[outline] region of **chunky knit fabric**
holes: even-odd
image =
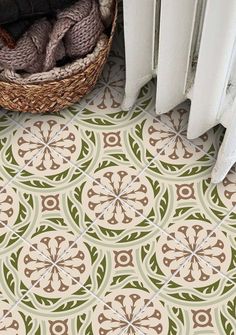
[[[102,23],[97,0],[81,0],[68,8],[58,13],[56,21],[53,23],[46,19],[42,19],[33,24],[30,28],[17,43],[16,48],[12,50],[6,47],[0,48],[0,67],[6,69],[15,70],[23,70],[29,73],[33,73],[51,70],[55,66],[57,61],[61,59],[66,55],[72,58],[79,58],[84,56],[93,50],[104,28]]]
[[[109,26],[112,22],[112,15],[114,4],[114,0],[99,0],[100,11],[101,13],[102,20],[107,28]]]
[[[0,26],[0,39],[4,44],[10,48],[14,48],[16,45],[16,43],[30,27],[37,20],[33,19],[25,19],[15,22]]]
[[[7,46],[11,48],[15,47],[18,40],[29,28],[39,17],[47,15],[54,15],[58,9],[62,10],[76,2],[76,0],[0,0],[0,40]]]
[[[0,65],[2,68],[6,68],[14,70],[27,70],[27,72],[32,73],[37,72],[42,70],[44,59],[44,55],[45,51],[48,41],[48,35],[52,30],[52,26],[50,22],[45,19],[41,19],[32,26],[29,30],[19,41],[15,49],[8,49],[7,47],[3,47],[0,51]]]
[[[5,2],[2,0],[0,0],[0,17],[5,17],[5,21],[8,17],[8,20],[18,17],[17,21],[11,22],[6,24],[0,25],[0,40],[4,44],[10,48],[14,48],[16,45],[16,43],[19,39],[30,27],[35,21],[37,17],[42,13],[45,15],[49,15],[54,14],[58,8],[62,9],[62,8],[74,3],[77,0],[66,0],[61,1],[54,0],[49,9],[49,1],[38,1],[38,7],[40,4],[41,9],[33,7],[31,9],[31,14],[27,16],[27,18],[24,17],[25,13],[20,13],[20,12],[16,15],[9,14],[9,7],[12,2],[7,0],[7,2],[5,10],[1,12],[1,8]],[[100,11],[103,23],[107,27],[111,25],[112,19],[112,15],[114,4],[114,0],[98,0],[99,6]],[[14,0],[13,9],[17,2]],[[17,0],[20,1],[20,4],[26,0]],[[10,13],[12,13],[12,8]]]
[[[55,53],[63,38],[64,38],[66,53],[70,58],[79,58],[84,56],[91,52],[96,44],[104,28],[101,19],[97,2],[94,0],[81,0],[69,8],[59,13],[50,38],[50,41],[47,47],[44,70],[47,71],[51,69],[55,63]]]

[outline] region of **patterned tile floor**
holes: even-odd
[[[151,81],[142,91],[136,105],[130,113],[121,110],[124,87],[124,62],[119,27],[114,49],[102,76],[94,91],[80,103],[56,115],[22,115],[3,111],[0,118],[0,152],[1,158],[0,181],[1,185],[0,198],[0,335],[189,335],[231,335],[236,334],[236,205],[236,170],[232,170],[222,184],[212,185],[210,175],[223,132],[220,126],[193,141],[186,140],[189,105],[185,103],[166,115],[156,118],[153,112],[155,84]]]

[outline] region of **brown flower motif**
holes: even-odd
[[[24,323],[19,313],[15,311],[9,312],[11,306],[9,305],[5,302],[1,301],[0,306],[0,321],[1,319],[0,323],[0,334],[3,335],[26,335]]]
[[[236,205],[236,173],[232,171],[228,173],[228,174],[224,180],[223,183],[219,183],[217,186],[217,187],[219,194],[220,197],[223,203],[230,209],[234,206]]]
[[[3,188],[0,185],[0,228],[4,229],[6,224],[7,225],[12,225],[15,223],[17,216],[19,212],[19,202],[16,194],[13,189],[9,187]]]
[[[191,310],[191,311],[193,315],[193,324],[194,322],[193,328],[201,327],[199,328],[213,327],[212,321],[211,310],[210,308],[206,310],[200,309],[202,310]]]
[[[199,159],[203,154],[200,149],[204,149],[206,151],[210,149],[212,143],[208,139],[208,134],[205,134],[194,141],[195,146],[186,140],[186,133],[187,115],[188,115],[184,109],[177,109],[153,120],[153,124],[149,127],[146,133],[149,134],[149,138],[147,147],[154,157],[158,154],[160,154],[162,160],[182,164],[186,161],[190,159],[194,156],[195,160]],[[164,121],[165,125],[159,121],[159,120]],[[165,147],[165,150],[162,149]]]
[[[230,263],[230,258],[231,252],[229,244],[225,235],[221,231],[213,232],[210,224],[206,222],[190,221],[185,223],[173,224],[170,228],[170,237],[164,235],[160,237],[157,243],[157,253],[160,266],[165,274],[170,276],[176,273],[175,281],[180,284],[195,287],[200,287],[207,284],[210,284],[217,280],[219,276],[217,272],[205,262],[201,260],[201,258],[212,265],[220,271],[226,273]],[[211,234],[212,234],[205,243],[202,242]],[[176,240],[180,241],[186,248],[176,242]],[[185,262],[185,264],[182,268],[181,266]],[[192,252],[196,253],[191,256]]]
[[[107,85],[102,85],[100,91],[90,104],[88,108],[93,110],[97,113],[98,110],[106,110],[106,109],[110,112],[114,112],[115,108],[121,110],[121,106],[124,88],[123,71],[120,71],[120,67],[113,62],[108,62],[102,74],[101,80]],[[117,72],[115,77],[114,74],[115,67],[117,67]],[[93,109],[93,105],[96,107]]]
[[[104,148],[111,147],[113,148],[114,147],[120,146],[121,148],[121,142],[120,131],[116,132],[103,133],[104,139]]]
[[[122,293],[114,292],[106,296],[106,304],[108,305],[124,317],[124,320],[104,305],[100,305],[95,309],[92,327],[93,325],[94,334],[97,333],[100,335],[119,335],[128,327],[125,334],[129,335],[133,335],[137,333],[137,328],[142,334],[155,335],[166,335],[168,331],[168,321],[167,312],[159,301],[156,300],[153,302],[148,303],[151,297],[147,292],[141,291],[134,289],[122,289]],[[141,309],[146,305],[146,307],[142,313],[140,313]],[[130,321],[134,325],[128,325]]]
[[[58,194],[54,196],[50,195],[51,196],[41,196],[42,202],[42,204],[43,212],[48,211],[60,210],[59,203],[59,194]]]
[[[195,199],[194,183],[190,183],[192,184],[187,184],[175,185],[177,189],[177,200],[184,200]]]
[[[89,198],[88,205],[88,209],[92,217],[100,218],[100,224],[106,227],[111,226],[118,228],[126,228],[137,224],[138,216],[134,211],[127,206],[123,204],[122,200],[127,203],[141,213],[148,215],[152,207],[154,195],[151,186],[143,175],[136,179],[136,171],[129,168],[125,170],[121,170],[120,167],[111,167],[98,172],[95,176],[97,182],[94,182],[92,187],[85,187],[84,191],[85,193],[84,199]],[[102,190],[100,185],[96,183],[98,182],[113,192],[111,193]],[[109,207],[109,206],[112,201],[114,201],[113,205]],[[120,194],[120,199],[116,197]]]
[[[123,250],[121,251],[113,251],[113,252],[115,256],[115,268],[121,267],[125,267],[125,268],[130,266],[134,267],[133,260],[132,250]]]
[[[46,175],[51,175],[62,172],[70,164],[59,155],[57,153],[61,154],[69,160],[76,161],[76,148],[79,144],[81,142],[79,132],[73,125],[67,125],[59,123],[54,119],[49,119],[46,117],[41,117],[43,119],[32,124],[32,120],[26,122],[25,126],[28,131],[19,129],[17,133],[18,137],[17,145],[13,147],[13,154],[20,167],[28,164],[31,159],[36,156],[34,160],[27,166],[27,170],[31,173],[37,174],[41,172]],[[34,134],[37,137],[33,137],[30,132]],[[58,131],[61,133],[57,136]],[[40,154],[36,154],[40,151]],[[62,132],[62,128],[64,128]]]
[[[64,320],[49,321],[50,329],[49,327],[50,335],[69,335],[68,324],[68,319]]]
[[[161,122],[165,123],[168,127],[172,129],[177,133],[183,132],[183,134],[185,134],[187,126],[188,120],[188,113],[189,107],[188,103],[184,103],[182,108],[177,107],[169,112],[161,115],[157,117]]]
[[[146,145],[147,148],[153,156],[155,156],[160,153],[163,149],[176,135],[176,133],[171,129],[167,127],[163,124],[156,118],[152,120],[152,125],[150,125],[150,122],[146,122],[144,128],[144,133],[147,134],[147,138]]]
[[[67,296],[75,291],[77,287],[80,287],[79,283],[83,284],[88,277],[91,271],[91,261],[89,253],[86,247],[82,242],[74,244],[67,254],[63,258],[59,257],[68,250],[74,242],[70,234],[66,233],[61,234],[57,232],[48,232],[35,237],[32,241],[33,248],[24,245],[19,258],[20,270],[20,275],[24,283],[30,287],[34,284],[33,292],[45,295],[51,297],[60,296]],[[56,266],[52,266],[52,262],[57,264],[62,269],[71,275],[70,277],[60,270]],[[47,270],[53,267],[37,285],[36,283],[40,277],[44,275]],[[46,258],[37,251],[38,250],[48,258]]]

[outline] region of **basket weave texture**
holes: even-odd
[[[100,75],[107,60],[112,44],[117,18],[117,4],[115,0],[115,9],[112,30],[109,38],[103,38],[97,43],[101,45],[97,47],[93,54],[86,57],[83,61],[83,67],[80,61],[75,61],[74,64],[67,64],[64,68],[59,70],[61,76],[55,80],[55,75],[51,78],[44,72],[41,82],[38,76],[34,83],[32,80],[29,84],[25,84],[25,79],[22,78],[22,82],[18,78],[16,82],[0,80],[0,106],[6,109],[21,112],[40,113],[51,112],[57,112],[71,105],[79,100],[93,89]],[[47,79],[45,82],[44,78],[45,74]]]

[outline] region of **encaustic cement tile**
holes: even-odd
[[[14,269],[21,264],[20,275],[20,292],[24,296],[20,303],[11,312],[10,317],[14,318],[13,329],[21,327],[21,334],[58,334],[59,329],[64,329],[66,334],[94,334],[96,330],[101,334],[113,334],[117,335],[126,328],[128,324],[125,320],[132,321],[134,326],[130,325],[127,331],[127,335],[134,335],[137,327],[145,335],[167,334],[171,331],[177,334],[197,334],[198,328],[204,327],[214,334],[213,330],[223,330],[219,334],[227,334],[228,329],[234,330],[235,294],[235,288],[232,283],[194,256],[178,271],[181,256],[186,260],[189,255],[176,245],[171,253],[174,241],[163,236],[158,235],[150,241],[128,250],[119,250],[116,245],[112,250],[92,243],[87,237],[79,242],[61,262],[62,271],[55,268],[44,277],[27,294],[27,288],[32,287],[38,278],[37,265],[40,269],[40,272],[48,268],[49,264],[43,261],[36,252],[25,245],[17,254],[9,257],[8,273],[1,284],[4,288],[4,304],[4,314],[9,308],[9,302],[7,298],[11,290],[17,291],[18,281],[12,286],[13,281],[9,279],[16,276]],[[36,241],[49,251],[57,250],[58,236],[57,232],[47,236],[47,241]],[[171,272],[172,277],[170,281],[160,286],[161,282],[166,280]],[[99,300],[88,292],[93,291],[99,295]],[[10,320],[6,317],[2,323],[7,328],[6,322]],[[157,290],[163,288],[156,297]],[[138,266],[137,262],[143,263]]]
[[[201,287],[197,286],[191,289],[187,284],[185,288],[176,285],[175,293],[171,292],[171,288],[174,284],[170,283],[169,287],[164,290],[152,301],[147,303],[148,308],[142,313],[138,315],[134,323],[145,335],[168,334],[189,334],[193,335],[200,334],[212,334],[216,335],[225,334],[234,334],[235,328],[235,303],[236,291],[234,287],[225,279],[219,275],[218,279],[212,284]],[[149,318],[145,318],[148,310],[149,310]]]
[[[32,245],[35,239],[43,239],[42,235],[52,234],[57,232],[63,236],[66,234],[72,234],[71,240],[74,240],[88,229],[93,224],[102,221],[104,212],[113,200],[114,196],[109,194],[103,186],[99,184],[93,179],[85,175],[73,166],[69,164],[67,173],[52,178],[43,172],[35,174],[27,170],[22,171],[7,187],[1,190],[0,195],[0,208],[1,238],[0,243],[3,248],[3,253],[14,245],[18,245],[23,239]],[[60,244],[58,254],[58,258],[65,251]],[[44,248],[40,251],[50,258]],[[30,165],[29,169],[33,168]]]
[[[181,104],[168,113],[155,117],[159,120],[164,123],[176,132],[183,138],[187,139],[187,131],[189,119],[189,115],[190,105],[189,101],[186,101]],[[191,143],[206,153],[215,157],[218,151],[220,144],[222,140],[222,135],[225,129],[221,126],[217,126],[197,138],[198,139],[187,140]],[[155,129],[155,124],[154,127]]]
[[[82,112],[78,114],[78,123],[83,124],[89,128],[109,130],[115,129],[119,129],[122,127],[132,127],[133,123],[144,113],[143,109],[146,108],[152,104],[153,99],[149,85],[146,85],[141,91],[140,95],[136,104],[130,111],[123,111],[121,105],[123,101],[124,82],[124,78],[122,69],[117,68],[117,75],[112,79],[106,80],[110,82],[105,86],[102,89],[96,97],[86,107]],[[113,65],[108,63],[110,67],[110,71],[115,71],[112,69]]]
[[[24,168],[25,165],[29,164],[31,159],[39,152],[40,146],[36,144],[31,148],[32,150],[29,149],[25,151],[24,143],[24,139],[21,135],[21,130],[19,126],[5,115],[2,115],[0,119],[0,147],[1,169],[0,173],[1,179],[1,188],[14,177],[18,174],[20,170]],[[24,135],[28,140],[30,142],[34,143],[34,136],[25,130]],[[21,145],[21,149],[18,150],[18,154],[19,160],[15,159],[15,148],[19,148]],[[20,157],[25,154],[25,158],[24,163]]]
[[[232,207],[232,203],[227,204],[227,199],[224,199],[223,194],[219,195],[217,188],[221,189],[224,184],[214,185],[210,184],[210,175],[211,165],[208,164],[214,159],[210,156],[205,159],[206,154],[200,151],[198,158],[194,152],[185,162],[182,158],[183,165],[180,168],[184,171],[194,171],[196,163],[203,173],[199,174],[196,168],[197,174],[195,178],[188,174],[175,176],[176,171],[174,167],[174,175],[170,169],[164,173],[160,173],[162,165],[161,159],[168,157],[168,154],[164,155],[147,169],[137,178],[133,182],[127,190],[125,194],[134,194],[133,198],[128,196],[124,199],[136,213],[140,213],[144,218],[146,215],[145,207],[151,214],[148,222],[152,221],[159,229],[163,229],[188,249],[206,257],[208,261],[212,258],[216,262],[220,262],[217,266],[221,267],[221,246],[224,245],[227,249],[227,240],[222,232],[218,237],[219,245],[215,245],[216,253],[215,260],[212,254],[207,254],[208,249],[213,246],[207,246],[206,250],[202,248],[198,249],[201,244],[221,222],[224,218],[228,218],[232,226],[235,224],[235,216],[234,211],[230,213]],[[188,145],[188,151],[197,149],[190,142]],[[225,260],[224,265],[224,272],[229,265]],[[226,251],[226,255],[230,253],[229,248]],[[168,146],[163,150],[168,152]],[[205,161],[210,161],[204,166]],[[144,203],[146,198],[148,205]],[[173,143],[170,144],[172,149]]]
[[[177,272],[175,268],[176,263],[179,262],[179,252],[177,251],[171,258],[165,257],[160,257],[160,253],[154,256],[148,254],[148,247],[142,255],[145,264],[145,258],[150,259],[149,272],[145,272],[147,280],[162,272],[167,275],[174,270],[175,275],[172,278],[161,290],[153,294],[153,290],[150,289],[145,292],[139,288],[131,290],[123,291],[122,299],[120,299],[120,310],[127,311],[128,315],[132,312],[132,325],[143,334],[147,335],[168,334],[189,334],[193,335],[201,333],[204,334],[233,334],[235,329],[235,316],[236,291],[234,283],[213,269],[195,255],[189,258]],[[109,327],[106,321],[109,317],[109,311],[104,310],[105,317],[101,326],[105,328],[109,335]],[[162,248],[166,251],[172,242],[162,240],[162,236],[158,243],[163,244]],[[110,300],[114,300],[113,305],[117,304],[117,299],[112,298],[113,294],[118,296],[119,292],[114,291],[110,296]],[[133,334],[136,332],[130,328],[129,334]]]
[[[218,273],[215,273],[212,279],[212,269],[194,255],[169,282],[157,293],[145,285],[146,291],[139,287],[131,287],[128,289],[114,290],[105,297],[105,303],[114,308],[132,322],[127,332],[128,335],[135,334],[139,330],[141,334],[149,335],[166,334],[199,334],[199,330],[209,331],[209,334],[227,334],[228,329],[234,330],[235,306],[235,297],[236,291],[234,286],[225,278]],[[100,330],[103,330],[105,334],[113,334],[112,327],[119,324],[122,329],[122,323],[111,315],[111,311],[104,306],[100,306],[98,314],[95,309],[93,322],[97,323]],[[166,268],[163,268],[162,259],[156,255],[155,258],[148,254],[148,248],[142,253],[144,260],[147,256],[152,264],[149,268],[149,272],[145,272],[148,282],[148,277],[155,276],[162,271],[167,275]]]
[[[17,167],[20,167],[29,164],[20,173],[17,180],[19,185],[27,187],[32,190],[43,188],[44,191],[49,190],[53,191],[54,187],[58,187],[65,190],[65,186],[64,182],[66,182],[66,188],[69,188],[82,173],[81,170],[86,171],[91,161],[89,154],[91,157],[91,150],[85,142],[81,141],[81,147],[77,149],[75,143],[78,143],[78,139],[79,135],[72,126],[64,130],[60,138],[50,144],[45,145],[34,137],[33,138],[21,128],[18,130],[17,135],[18,139],[17,143],[12,149],[12,160],[14,157],[14,162]],[[49,139],[54,127],[57,128],[57,124],[53,125],[47,121],[42,122],[45,128],[42,128],[42,133],[49,137]],[[80,170],[71,164],[70,161],[76,160],[79,155]],[[56,149],[60,152],[63,150],[65,157],[63,157],[54,150]],[[30,161],[33,157],[34,159]]]
[[[160,153],[159,157],[152,162],[147,170],[148,172],[153,173],[153,177],[156,177],[159,181],[170,182],[179,185],[183,184],[200,183],[204,183],[204,191],[206,194],[206,189],[213,189],[214,187],[210,179],[212,169],[214,165],[214,158],[210,155],[205,153],[207,150],[202,151],[198,146],[194,145],[181,136],[171,134],[172,142]],[[152,153],[155,152],[158,142],[155,140],[153,135],[151,135],[148,148]],[[179,199],[188,198],[188,193],[185,189],[186,194],[181,194],[181,190],[179,188]],[[212,143],[210,141],[203,146],[207,147],[211,147]],[[159,134],[155,135],[159,138]],[[220,183],[218,187],[222,187]],[[189,197],[191,197],[191,193],[190,191]],[[229,211],[232,208],[228,208]]]
[[[63,272],[53,267],[53,270],[43,277],[37,286],[33,287],[29,293],[24,295],[22,300],[7,314],[10,308],[5,299],[0,308],[0,313],[4,318],[0,323],[0,329],[4,334],[18,335],[16,334],[27,335],[41,335],[45,334],[52,335],[61,335],[96,334],[98,330],[98,325],[102,316],[101,314],[98,321],[94,316],[95,312],[97,316],[98,311],[103,309],[103,303],[91,295],[77,282],[78,278],[74,280]],[[128,324],[125,320],[107,304],[106,308],[111,310],[111,314],[114,320],[120,320],[117,326],[117,330],[121,329],[120,324]],[[88,264],[85,266],[81,265],[87,275]],[[114,327],[115,334],[121,335],[123,331],[117,331]],[[80,254],[87,257],[82,250],[80,245]],[[100,281],[101,267],[97,280]],[[100,334],[104,334],[100,330]]]
[[[53,261],[59,249],[68,250],[57,263],[62,270],[54,267],[34,286],[35,279],[39,273],[43,272],[49,268],[50,263],[29,246],[25,245],[17,254],[17,258],[9,267],[8,279],[11,275],[15,280],[16,286],[20,285],[21,293],[25,293],[22,299],[13,312],[28,322],[22,325],[22,335],[26,334],[25,330],[27,326],[28,334],[34,334],[33,330],[37,329],[37,334],[59,334],[59,325],[65,329],[65,334],[100,334],[111,334],[120,335],[129,326],[125,334],[130,335],[135,333],[133,327],[128,325],[133,317],[148,301],[153,294],[166,284],[169,275],[158,268],[163,260],[159,257],[163,242],[163,236],[154,228],[152,234],[148,240],[141,240],[137,243],[130,244],[128,240],[119,245],[118,243],[109,244],[99,243],[89,231],[81,238],[74,243],[72,234],[68,233],[61,235],[58,231],[43,233],[32,238],[32,244],[43,253],[48,253],[48,257]],[[146,318],[150,318],[150,308],[146,309]],[[18,279],[15,278],[17,272],[14,267],[21,266],[18,272]],[[9,283],[4,281],[5,290],[9,290]],[[107,240],[112,239],[114,235],[107,235]],[[159,327],[152,327],[159,331]],[[26,290],[31,287],[30,293]],[[177,261],[176,265],[182,263]]]
[[[229,278],[232,282],[236,283],[236,220],[231,220],[230,215],[225,218],[217,228],[210,233],[208,238],[202,246],[205,251],[203,255],[204,257],[214,268],[222,273]]]
[[[151,125],[152,119],[149,115],[141,111],[138,118],[131,127],[124,124],[120,128],[116,123],[115,127],[97,127],[92,126],[91,128],[81,122],[70,124],[48,144],[47,149],[53,152],[52,156],[55,156],[54,150],[60,154],[65,160],[64,165],[69,164],[69,161],[95,179],[116,195],[120,194],[146,166],[149,162],[149,157],[146,156],[145,144],[146,130]],[[172,139],[167,135],[172,131],[163,124],[159,123],[159,129],[163,136],[158,145],[159,152]],[[54,126],[59,129],[59,124]],[[141,196],[142,190],[139,191]],[[134,191],[132,191],[131,198]],[[125,194],[123,198],[125,201]]]

